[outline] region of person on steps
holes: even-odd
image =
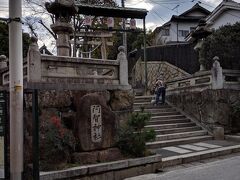
[[[158,79],[156,82],[157,89],[156,94],[156,102],[157,106],[159,104],[164,104],[165,102],[165,98],[166,90],[164,82],[162,80]],[[161,97],[161,103],[160,100],[160,95]]]

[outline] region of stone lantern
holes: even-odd
[[[203,43],[205,38],[213,32],[204,26],[206,26],[206,24],[205,20],[200,20],[198,27],[191,35],[193,38],[197,40],[197,44],[195,45],[194,50],[198,52],[199,56],[200,70],[201,71],[207,70],[206,69],[206,68],[204,64],[205,60],[203,55],[201,51]]]
[[[70,25],[71,17],[78,12],[77,8],[74,4],[74,0],[55,0],[54,2],[48,3],[50,2],[45,3],[46,8],[48,12],[55,15],[55,23],[51,25],[51,30],[52,28],[53,32],[57,34],[56,47],[57,45],[57,55],[60,56],[69,56],[70,54],[70,34],[73,33],[73,28],[71,24]]]

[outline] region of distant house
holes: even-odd
[[[236,22],[240,22],[240,3],[230,0],[223,0],[212,12],[210,15],[206,17],[206,21],[207,25],[206,26],[211,29],[217,29],[222,26],[225,25],[229,24],[232,25],[236,23]]]
[[[156,28],[153,33],[155,35],[153,44],[158,45],[168,44],[173,43],[185,42],[185,37],[192,31],[197,27],[199,20],[204,18],[210,14],[210,12],[206,9],[201,6],[197,3],[192,7],[192,8],[179,15],[180,16],[173,15],[170,21],[161,26]]]
[[[44,55],[53,55],[47,48],[44,44],[41,48],[39,48],[40,53]]]
[[[205,27],[211,30],[215,30],[225,25],[232,25],[238,22],[240,22],[240,3],[230,0],[223,0],[205,19],[206,25]],[[195,40],[196,39],[191,36],[193,34],[191,33],[184,39],[189,42],[194,42]],[[199,26],[195,29],[199,29],[201,27]]]

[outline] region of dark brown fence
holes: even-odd
[[[149,47],[146,49],[147,61],[165,61],[180,68],[189,73],[192,74],[198,71],[199,69],[199,65],[197,53],[193,50],[194,45],[192,44],[185,43],[183,44],[175,44],[160,46]],[[143,60],[143,50],[138,50],[130,53],[129,54],[129,70],[131,71],[136,62],[139,58],[140,56]]]

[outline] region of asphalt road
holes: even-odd
[[[159,174],[151,174],[137,177],[133,178],[129,178],[126,180],[240,180],[240,156],[236,156],[231,158],[208,163],[202,165],[186,168],[180,169]]]

